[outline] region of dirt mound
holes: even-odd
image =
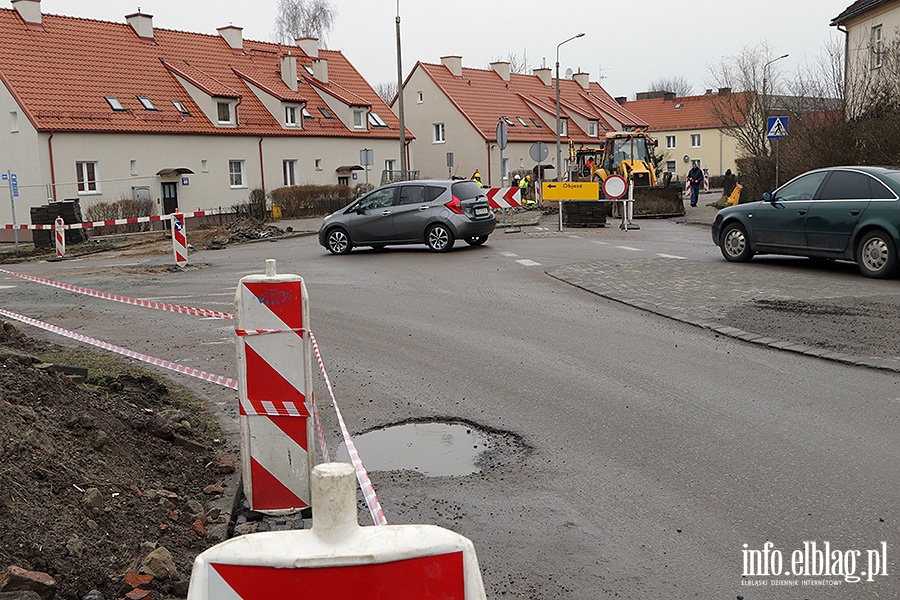
[[[119,368],[106,368],[110,358],[87,351],[77,351],[29,339],[8,322],[0,330],[0,511],[4,521],[0,529],[0,572],[12,565],[49,574],[57,581],[55,598],[80,599],[95,589],[107,600],[123,597],[137,579],[158,598],[185,597],[193,559],[200,552],[226,538],[228,522],[213,504],[227,502],[225,472],[233,466],[219,461],[215,451],[217,431],[200,403],[187,405],[175,386],[122,362]],[[70,357],[77,352],[91,369],[86,383],[79,383],[43,362],[58,356]]]

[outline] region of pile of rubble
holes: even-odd
[[[269,225],[257,220],[248,218],[243,218],[229,224],[221,233],[226,234],[227,238],[220,235],[209,241],[207,245],[207,249],[220,249],[225,247],[229,244],[265,239],[281,237],[285,232],[277,226]]]

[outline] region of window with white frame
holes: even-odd
[[[229,183],[231,188],[242,188],[246,187],[244,180],[244,160],[229,160]]]
[[[364,128],[364,110],[353,110],[353,128],[360,129]]]
[[[882,67],[883,63],[884,42],[882,25],[880,24],[873,27],[871,31],[871,46],[872,50],[871,63],[871,68],[874,69]]]
[[[113,110],[117,112],[121,112],[126,110],[117,97],[110,96],[106,96],[105,99],[109,105]]]
[[[671,173],[675,173],[677,168],[677,163],[673,160],[669,160],[671,161],[666,161],[666,172]]]
[[[202,160],[201,161],[201,172],[206,173],[208,173],[208,160],[204,159]]]
[[[396,160],[394,159],[386,159],[384,163],[384,169],[389,172],[396,170]]]
[[[10,114],[10,133],[15,133],[19,132],[18,114],[17,111],[10,111],[9,116]]]
[[[559,136],[568,136],[568,118],[561,118],[559,122]]]
[[[226,101],[219,101],[217,104],[217,119],[219,124],[233,124],[234,120],[232,114],[231,103]]]
[[[701,147],[701,134],[691,134],[691,147],[693,148],[697,148]]]
[[[374,127],[384,128],[388,127],[382,118],[374,111],[370,111],[368,115],[368,120],[370,125]]]
[[[130,172],[132,176],[134,176],[138,175],[137,164],[137,160],[130,160]]]
[[[285,106],[285,125],[289,127],[293,127],[297,126],[298,122],[297,117],[297,106]]]
[[[318,171],[322,171],[322,159],[318,158],[314,161],[315,166],[315,170]]]
[[[433,143],[443,143],[446,141],[445,134],[445,127],[444,123],[433,123]]]
[[[297,160],[293,159],[283,160],[283,185],[288,186],[292,186],[296,185],[296,174]]]
[[[150,98],[146,96],[137,96],[137,98],[145,110],[154,111],[158,110]]]
[[[504,157],[501,163],[501,179],[504,180],[508,178],[509,172],[509,158]]]
[[[424,95],[422,91],[418,91],[417,90],[416,95],[417,104],[422,104],[424,101]]]
[[[184,115],[188,115],[190,114],[183,102],[179,100],[171,100],[172,104],[173,104],[177,111]]]
[[[589,121],[588,132],[589,137],[597,137],[598,133],[597,121]]]
[[[667,135],[666,138],[666,148],[668,149],[672,149],[676,148],[676,136],[674,135]]]
[[[97,175],[98,171],[97,166],[97,162],[91,161],[76,162],[76,177],[78,194],[95,194],[100,193],[100,190]]]

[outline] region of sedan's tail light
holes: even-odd
[[[445,203],[445,207],[446,207],[456,214],[463,214],[463,211],[460,199],[454,195],[451,201]]]

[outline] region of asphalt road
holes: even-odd
[[[666,280],[667,263],[714,277],[722,262],[705,229],[669,220],[642,221],[639,232],[614,228],[555,231],[551,223],[507,235],[498,231],[485,246],[436,255],[416,247],[330,256],[310,237],[195,253],[191,258],[197,268],[177,274],[156,268],[169,258],[123,259],[100,256],[82,261],[17,265],[5,268],[114,293],[227,311],[239,277],[263,272],[265,258],[277,258],[279,271],[302,274],[309,289],[311,322],[343,412],[353,433],[414,418],[461,419],[489,430],[508,442],[480,475],[434,479],[408,471],[371,474],[390,524],[427,523],[448,527],[474,540],[489,597],[562,599],[631,598],[848,598],[897,596],[898,513],[896,495],[900,472],[900,380],[896,374],[841,364],[748,343],[615,302],[547,276],[546,272],[579,263],[602,261],[626,269],[640,260],[653,265],[658,289],[680,285]],[[224,375],[235,376],[231,324],[132,308],[2,277],[1,307],[142,352]],[[853,549],[861,552],[855,573],[867,570],[866,559],[886,541],[887,573],[859,583],[828,577],[828,585],[802,585],[815,577],[743,577],[745,550],[762,550],[768,540],[783,554],[785,567],[804,542],[829,543],[849,569]],[[234,394],[203,382],[188,384],[234,415]],[[339,444],[332,409],[322,407],[330,445]],[[317,379],[317,398],[324,405],[325,388]],[[840,280],[846,272],[817,274]],[[771,285],[779,284],[779,271],[773,270]]]

